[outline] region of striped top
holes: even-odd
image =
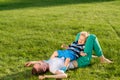
[[[78,44],[78,41],[75,41],[77,42],[73,42],[70,46],[69,44],[68,50],[72,50],[75,54],[75,55],[77,58],[80,57],[80,52],[83,51],[84,51],[85,45],[86,44]]]

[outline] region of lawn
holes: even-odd
[[[84,68],[80,68],[75,70],[66,71],[69,77],[63,80],[120,80],[120,63],[119,59],[120,55],[120,1],[118,0],[0,0],[0,80],[38,80],[38,76],[32,76],[31,73],[31,68],[26,68],[24,67],[24,63],[31,60],[39,60],[48,59],[52,53],[54,51],[60,49],[61,44],[66,43],[64,44],[69,44],[75,40],[75,37],[78,32],[83,31],[87,31],[91,33],[96,34],[99,40],[103,50],[105,56],[115,62],[112,64],[100,64],[99,62],[99,58],[97,59],[92,59],[91,63],[88,67]],[[52,79],[45,79],[48,80],[54,80]],[[51,73],[46,73],[49,74]]]

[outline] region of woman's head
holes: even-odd
[[[85,43],[86,40],[89,35],[89,33],[85,31],[82,31],[80,34],[80,36],[78,42],[81,43]]]
[[[38,63],[34,64],[32,70],[32,74],[37,75],[35,74],[39,75],[37,74],[42,74],[46,72],[48,67],[48,65],[47,64],[43,62],[44,63]]]

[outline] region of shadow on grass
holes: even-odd
[[[38,77],[39,75],[32,75],[31,70],[24,70],[26,71],[15,73],[16,74],[7,75],[3,77],[0,78],[0,80],[38,80]],[[47,72],[43,74],[39,74],[42,75],[46,75],[44,74],[49,75],[51,74],[51,73],[47,71]],[[61,79],[55,79],[58,80],[63,80]],[[46,79],[44,80],[48,80],[50,79]]]
[[[16,73],[16,74],[7,75],[1,78],[0,80],[31,80],[29,79],[35,77],[31,74],[31,70],[27,70],[25,71]]]
[[[15,1],[11,0],[9,1],[11,2],[1,2],[0,5],[0,11],[5,10],[9,10],[18,9],[32,7],[43,7],[58,6],[62,5],[75,4],[85,3],[100,2],[113,1],[115,0],[13,0]]]

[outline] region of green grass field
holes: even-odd
[[[120,80],[120,25],[120,1],[118,0],[0,0],[0,80],[38,80],[38,76],[32,76],[31,73],[31,68],[26,68],[24,67],[24,63],[31,60],[39,60],[48,59],[52,53],[54,51],[60,49],[61,44],[64,43],[69,44],[74,41],[76,34],[81,31],[87,31],[89,32],[97,35],[103,50],[105,56],[110,59],[114,61],[114,63],[112,64],[101,64],[99,63],[99,59],[92,59],[91,63],[92,64],[85,68],[81,68],[74,70],[67,71],[69,78],[63,80]],[[51,73],[46,73],[49,74]]]

